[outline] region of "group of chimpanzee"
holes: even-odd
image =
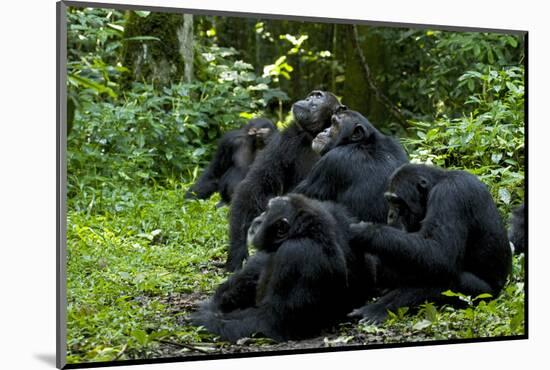
[[[230,203],[230,246],[226,268],[233,273],[191,317],[193,322],[231,342],[257,333],[277,340],[298,339],[317,335],[324,329],[348,316],[374,323],[382,322],[389,312],[405,306],[413,307],[428,301],[439,303],[457,303],[441,293],[450,290],[473,296],[488,293],[495,298],[504,286],[511,269],[512,253],[507,232],[489,191],[476,177],[466,172],[408,163],[407,154],[397,141],[381,133],[361,114],[346,107],[330,92],[314,91],[292,106],[294,121],[280,133],[270,121],[262,119],[253,120],[242,129],[228,133],[221,139],[216,155],[204,173],[186,195],[204,198],[216,191],[221,193],[223,202]],[[515,212],[510,238],[519,252],[523,247],[523,208]],[[248,246],[252,246],[258,251],[248,259]]]

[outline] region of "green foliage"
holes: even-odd
[[[171,187],[134,189],[131,203],[124,194],[112,196],[111,202],[122,207],[117,212],[104,209],[88,214],[72,210],[68,214],[67,248],[68,254],[67,278],[68,308],[68,362],[97,361],[132,358],[143,358],[154,356],[160,340],[166,338],[200,341],[201,336],[196,328],[180,325],[179,318],[186,314],[186,310],[170,313],[166,297],[173,295],[212,291],[225,275],[221,269],[213,269],[211,264],[217,261],[221,264],[225,254],[227,208],[215,208],[216,199],[209,201],[184,201],[185,186],[173,183]]]
[[[83,209],[105,197],[106,193],[119,188],[121,183],[126,188],[159,181],[168,177],[187,179],[196,175],[195,165],[204,165],[217,139],[223,132],[241,126],[247,118],[260,114],[271,99],[288,99],[283,92],[269,87],[270,79],[256,76],[251,70],[252,66],[233,58],[237,55],[233,49],[213,47],[204,48],[202,57],[206,63],[202,77],[206,80],[185,84],[174,84],[161,90],[143,83],[133,83],[131,90],[125,91],[120,99],[99,101],[92,104],[82,104],[76,114],[73,129],[68,139],[68,158],[69,200],[75,199],[77,209]]]
[[[429,30],[406,29],[372,28],[384,41],[389,55],[396,55],[400,57],[388,59],[388,69],[376,77],[382,86],[387,86],[388,95],[396,102],[408,117],[423,120],[430,120],[444,116],[454,117],[469,113],[472,106],[465,105],[476,88],[473,80],[469,80],[465,83],[458,83],[461,76],[468,70],[487,75],[490,69],[502,69],[520,64],[523,58],[523,41],[520,36],[492,33],[435,31]]]
[[[119,86],[118,80],[124,72],[129,71],[119,63],[117,53],[122,44],[121,39],[124,21],[123,14],[115,10],[70,8],[67,14],[67,21],[68,81],[70,98],[78,103],[82,101],[92,102],[107,98],[115,99],[118,95],[117,90]]]
[[[485,74],[474,71],[465,72],[459,79],[461,86],[472,85],[474,92],[468,98],[465,103],[471,113],[459,118],[442,117],[432,122],[412,121],[410,130],[416,137],[412,135],[404,141],[410,149],[409,153],[413,161],[430,163],[447,168],[464,169],[476,175],[489,186],[495,199],[503,212],[508,213],[512,204],[520,202],[523,198],[524,169],[525,165],[524,140],[524,70],[518,66],[497,70],[490,70]]]
[[[67,287],[68,299],[68,363],[103,361],[182,355],[189,353],[189,349],[167,353],[163,342],[176,342],[216,354],[228,345],[202,329],[191,326],[184,319],[199,299],[205,299],[226,276],[221,266],[225,258],[227,239],[227,208],[216,208],[218,197],[205,201],[191,201],[183,199],[187,184],[174,182],[165,187],[134,188],[132,194],[113,194],[106,208],[95,207],[88,213],[69,209],[67,238],[68,252]],[[380,326],[346,323],[325,338],[323,344],[328,347],[350,344],[393,343],[443,339],[517,335],[524,334],[524,277],[523,256],[514,258],[512,277],[500,296],[495,300],[478,303],[479,298],[460,295],[467,304],[466,309],[438,308],[427,302],[417,313],[404,308],[390,314],[388,322]],[[272,341],[260,338],[243,341],[235,347],[251,346],[251,350],[269,350],[275,348]]]
[[[394,314],[390,314],[390,320],[377,330],[390,333],[395,332],[408,333],[422,340],[440,340],[458,338],[474,338],[521,335],[525,333],[524,296],[524,283],[523,256],[514,257],[513,266],[513,272],[509,281],[497,299],[489,300],[491,295],[485,294],[475,297],[466,296],[456,292],[445,291],[444,295],[451,297],[457,297],[468,305],[463,310],[447,306],[438,309],[432,303],[425,303],[420,310],[411,317],[405,317]]]

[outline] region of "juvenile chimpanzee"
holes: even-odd
[[[243,269],[235,273],[219,287],[212,299],[204,303],[192,317],[193,324],[202,326],[226,340],[232,341],[258,333],[276,340],[298,339],[316,335],[323,329],[345,316],[347,305],[349,273],[346,260],[348,219],[346,210],[340,206],[310,199],[298,194],[289,194],[269,200],[266,211],[254,219],[248,231],[248,240],[258,251],[245,265]]]
[[[337,242],[344,254],[346,262],[348,287],[345,301],[340,302],[345,311],[364,303],[366,299],[373,296],[375,291],[375,275],[377,261],[365,259],[363,254],[352,250],[349,246],[350,232],[349,225],[357,220],[351,216],[346,208],[333,202],[322,202],[318,205],[334,218],[336,222],[336,228],[334,232]],[[207,307],[213,311],[229,312],[238,309],[254,306],[256,302],[256,289],[261,274],[267,267],[270,256],[265,250],[261,249],[248,260],[242,269],[232,274],[227,280],[218,287],[214,295],[203,308]],[[253,246],[253,241],[258,229],[258,225],[265,219],[265,211],[260,216],[254,219],[248,231],[247,241],[249,246]],[[300,199],[313,204],[318,204],[300,195],[289,194],[288,197]]]
[[[330,125],[332,114],[342,106],[334,95],[328,92],[318,91],[313,91],[306,98],[295,103],[292,108],[294,120],[279,136],[270,141],[268,145],[259,155],[245,178],[239,186],[232,201],[230,215],[230,242],[228,259],[226,267],[230,272],[239,269],[248,255],[246,243],[247,231],[252,220],[265,210],[268,200],[275,196],[285,194],[294,188],[308,174],[315,162],[319,159],[319,155],[312,150],[311,145],[313,139],[317,134]]]
[[[404,306],[412,307],[429,300],[437,302],[443,299],[441,293],[448,290],[474,296],[487,292],[496,298],[506,282],[511,266],[511,252],[505,229],[495,204],[487,188],[474,176],[464,171],[447,171],[432,166],[407,164],[401,167],[391,176],[388,190],[385,195],[390,205],[388,216],[388,225],[363,223],[352,225],[352,244],[359,244],[368,252],[375,254],[380,258],[382,269],[377,276],[377,283],[391,290],[375,302],[358,309],[350,314],[374,322],[379,322],[385,319],[388,311]]]
[[[318,134],[312,144],[312,148],[322,156],[305,179],[298,185],[294,191],[319,200],[330,200],[346,206],[353,215],[364,221],[379,222],[385,222],[387,215],[388,205],[383,196],[389,178],[396,168],[408,161],[407,155],[402,147],[396,140],[381,133],[363,116],[358,112],[350,110],[340,110],[333,115],[331,127]]]
[[[218,144],[217,151],[206,169],[194,185],[190,188],[186,194],[186,198],[208,199],[215,191],[219,192],[224,203],[230,203],[234,192],[238,184],[243,180],[259,151],[264,148],[269,141],[279,133],[276,127],[270,120],[262,118],[251,119],[245,126],[240,129],[229,131],[223,135]]]
[[[514,253],[518,254],[525,252],[525,209],[524,204],[522,204],[512,211],[511,223],[509,231],[509,239],[513,246]]]

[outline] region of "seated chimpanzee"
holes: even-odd
[[[298,339],[318,335],[321,331],[345,316],[351,306],[350,299],[349,282],[352,278],[347,259],[350,254],[347,241],[350,221],[344,208],[333,203],[316,201],[296,193],[270,199],[266,211],[254,219],[248,231],[249,242],[258,250],[247,262],[242,270],[235,273],[218,288],[213,298],[205,302],[191,318],[194,324],[202,326],[226,340],[233,341],[257,333],[276,340]]]
[[[390,290],[375,302],[355,310],[351,315],[373,322],[381,322],[386,318],[388,310],[393,311],[402,306],[413,307],[426,301],[445,302],[442,292],[450,290],[475,297],[483,293],[489,293],[495,298],[504,286],[511,268],[511,252],[505,228],[489,191],[475,176],[463,171],[447,171],[432,166],[407,164],[398,169],[391,177],[388,189],[385,195],[390,205],[388,216],[388,225],[364,223],[352,224],[352,245],[379,256],[381,269],[377,273],[377,284]]]
[[[332,123],[331,127],[318,134],[312,144],[312,148],[322,156],[305,179],[293,191],[320,200],[330,200],[346,206],[354,216],[363,221],[378,222],[385,222],[387,215],[388,205],[383,196],[389,178],[396,168],[408,161],[407,155],[402,147],[396,140],[381,133],[363,116],[358,112],[350,110],[341,109],[332,116]]]
[[[313,91],[306,98],[295,103],[292,108],[294,120],[278,137],[272,139],[267,146],[258,156],[247,175],[238,187],[231,204],[230,219],[230,243],[228,259],[226,267],[230,272],[241,268],[242,262],[249,256],[246,243],[247,231],[253,219],[264,211],[269,199],[289,192],[307,175],[320,156],[311,149],[312,139],[320,132],[330,125],[332,115],[341,105],[336,97],[329,92]]]
[[[512,211],[511,223],[509,231],[509,239],[513,246],[513,250],[515,254],[519,254],[525,252],[525,208],[524,204],[522,204]]]
[[[279,133],[276,127],[270,120],[262,118],[251,119],[245,126],[240,129],[230,131],[224,134],[218,143],[217,150],[208,166],[193,186],[192,185],[186,194],[186,198],[208,199],[214,192],[219,192],[223,203],[230,203],[234,192],[238,184],[243,180],[259,151],[264,148],[273,137]]]

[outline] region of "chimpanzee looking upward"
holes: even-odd
[[[233,198],[230,213],[230,239],[229,254],[226,267],[230,272],[241,268],[242,263],[248,255],[246,241],[247,231],[252,220],[265,210],[268,200],[275,196],[285,194],[294,188],[309,172],[320,156],[311,149],[312,140],[317,134],[330,125],[332,114],[342,106],[334,95],[328,92],[320,91],[313,91],[306,98],[295,103],[292,108],[294,120],[279,136],[270,141],[268,145],[258,156],[244,180],[240,184]]]
[[[381,261],[382,271],[377,277],[377,283],[391,290],[376,301],[352,312],[351,316],[358,316],[373,322],[384,321],[388,310],[393,311],[402,306],[413,307],[427,300],[441,302],[443,291],[450,290],[475,297],[483,293],[489,293],[495,298],[504,286],[511,268],[511,252],[505,228],[489,191],[475,176],[463,171],[447,171],[432,166],[407,164],[399,168],[391,177],[386,197],[390,205],[388,216],[388,225],[361,223],[352,225],[352,244],[363,247],[365,251],[377,255]]]
[[[248,234],[250,241],[259,251],[245,264],[243,269],[231,275],[227,281],[219,287],[213,299],[205,302],[191,318],[195,325],[199,325],[229,341],[259,333],[276,340],[299,339],[316,335],[324,328],[333,324],[339,319],[345,317],[347,307],[344,301],[347,295],[348,275],[345,252],[348,225],[347,211],[339,205],[309,199],[297,193],[270,199],[266,211],[252,221]]]
[[[378,222],[385,222],[387,215],[388,205],[383,196],[390,176],[398,167],[408,161],[407,155],[401,146],[396,140],[381,133],[363,116],[358,112],[350,110],[340,110],[333,114],[331,127],[318,134],[312,142],[312,148],[322,156],[305,179],[298,185],[294,191],[319,200],[330,200],[346,206],[350,211],[352,215],[363,221]]]
[[[186,198],[208,199],[215,191],[219,192],[224,203],[230,203],[234,192],[237,186],[244,178],[259,151],[264,148],[274,135],[278,135],[277,127],[269,120],[262,118],[251,119],[245,126],[240,129],[229,131],[223,135],[218,144],[217,151],[208,166],[195,184],[190,188],[186,194]]]

